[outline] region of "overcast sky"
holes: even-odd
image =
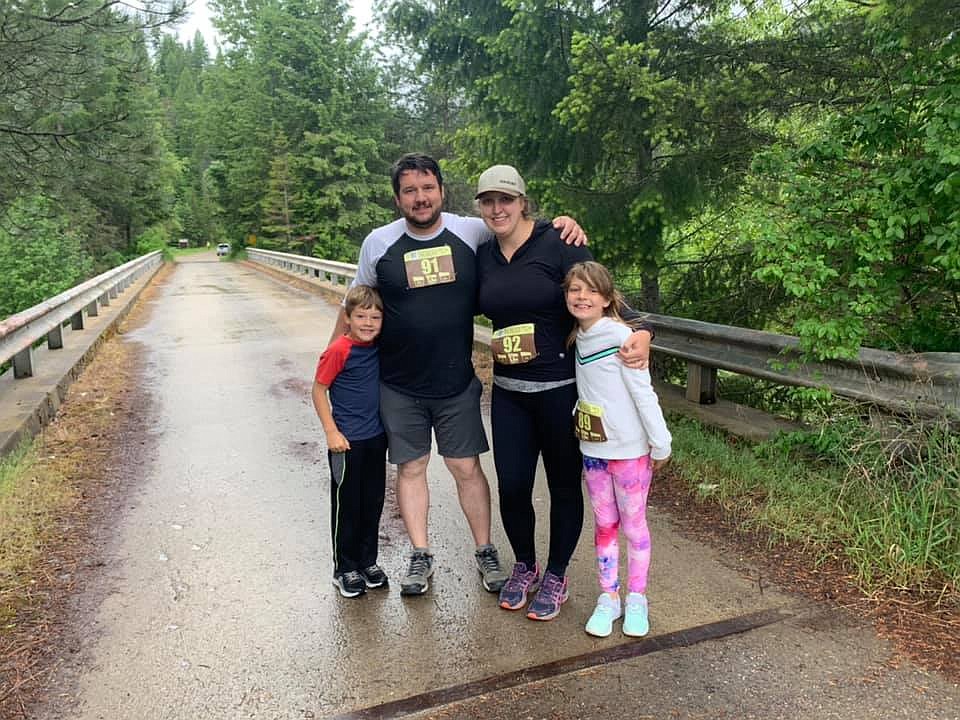
[[[196,31],[200,30],[207,42],[208,47],[212,49],[216,36],[216,32],[210,22],[210,13],[206,5],[206,0],[193,0],[188,9],[190,15],[179,27],[177,33],[180,42],[184,43],[192,40]],[[348,4],[351,8],[351,12],[355,20],[355,27],[362,30],[371,18],[371,8],[372,0],[349,0]]]

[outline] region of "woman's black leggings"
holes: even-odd
[[[529,393],[510,391],[494,385],[492,393],[491,418],[495,467],[497,472],[501,518],[516,559],[531,568],[536,561],[535,534],[535,515],[532,498],[538,456],[542,455],[550,494],[550,534],[547,570],[562,577],[578,542],[583,523],[582,460],[578,441],[574,434],[572,412],[577,400],[576,385],[572,383],[551,390]]]

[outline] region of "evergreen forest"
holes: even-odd
[[[193,247],[224,242],[353,262],[368,231],[394,218],[389,166],[404,151],[427,151],[443,164],[448,210],[472,214],[472,184],[487,165],[507,162],[522,171],[540,216],[572,215],[588,230],[594,253],[609,266],[638,307],[658,313],[797,335],[810,357],[850,357],[861,345],[904,352],[960,351],[960,1],[949,0],[379,0],[372,28],[356,28],[341,0],[210,0],[219,39],[212,48],[200,34],[183,44],[171,30],[186,11],[181,0],[3,0],[0,10],[0,316],[7,317],[126,260],[186,238]]]

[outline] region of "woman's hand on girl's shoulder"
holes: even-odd
[[[649,354],[650,350],[651,336],[649,332],[645,330],[639,330],[634,332],[625,340],[618,353],[618,356],[626,367],[633,369],[646,369],[649,365]]]
[[[561,239],[568,244],[579,246],[588,244],[588,239],[587,235],[581,226],[572,217],[566,216],[557,216],[552,223],[554,227],[560,232]]]

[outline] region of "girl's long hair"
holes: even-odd
[[[578,280],[598,292],[605,301],[609,301],[608,305],[603,311],[603,315],[621,323],[625,323],[618,310],[623,302],[622,294],[616,289],[612,276],[605,266],[595,261],[586,261],[577,263],[570,268],[562,284],[565,295],[574,280]],[[567,347],[572,347],[575,342],[579,327],[576,323],[566,342]]]

